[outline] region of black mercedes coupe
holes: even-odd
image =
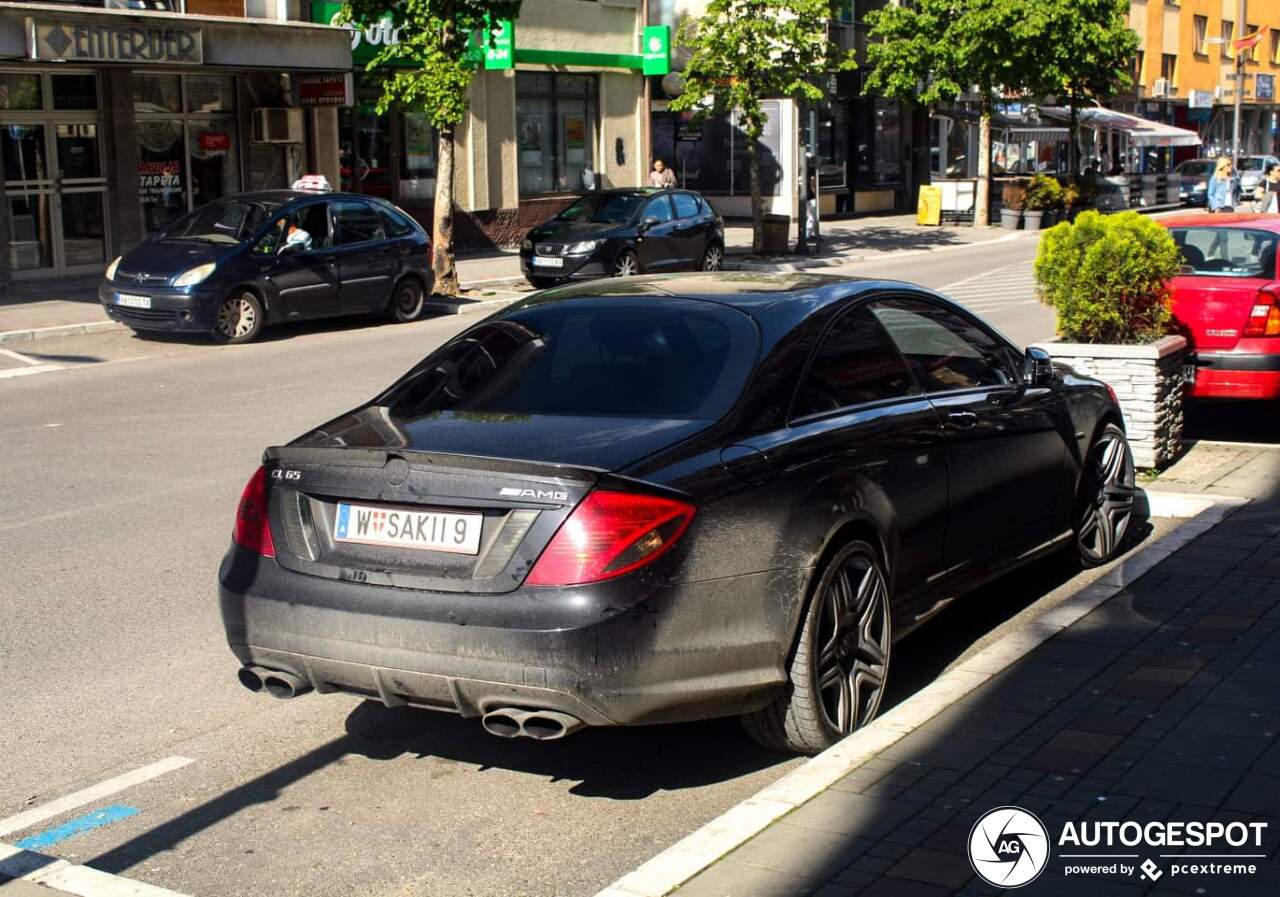
[[[562,287],[534,295],[479,322],[437,348],[375,399],[282,446],[270,448],[243,493],[219,578],[222,617],[243,685],[278,696],[339,691],[478,718],[493,735],[553,740],[584,726],[647,724],[740,714],[753,737],[781,750],[816,753],[873,718],[884,694],[895,642],[954,599],[1005,571],[1057,551],[1094,566],[1115,556],[1134,512],[1135,472],[1116,398],[1107,386],[1015,345],[963,308],[924,288],[893,281],[746,273],[654,276]]]

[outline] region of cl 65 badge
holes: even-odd
[[[276,468],[270,471],[270,477],[274,480],[294,482],[300,481],[302,477],[301,470]]]

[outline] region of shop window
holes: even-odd
[[[138,170],[140,198],[147,232],[156,232],[188,210],[186,192],[186,165],[183,141],[183,123],[172,120],[139,120],[136,125],[139,148]]]
[[[240,191],[240,176],[235,122],[231,120],[216,120],[211,122],[189,122],[188,127],[188,150],[190,155],[191,175],[192,208],[196,208],[215,199]]]
[[[10,124],[0,129],[0,150],[3,154],[4,174],[6,182],[26,182],[47,180],[51,178],[46,159],[46,131],[43,125],[26,125]]]
[[[236,107],[235,96],[235,80],[230,77],[198,76],[187,76],[185,80],[186,84],[186,111],[192,113],[210,113],[234,111]]]
[[[354,109],[339,109],[340,190],[364,194],[392,200],[391,131],[391,116],[378,116],[372,100],[361,100]]]
[[[134,109],[136,113],[161,113],[165,112],[178,113],[182,111],[181,92],[181,81],[179,75],[160,75],[135,73],[132,78]]]
[[[399,201],[427,201],[433,198],[436,185],[436,134],[424,113],[404,113],[400,119],[399,162],[400,174]]]
[[[98,108],[97,87],[97,79],[95,74],[53,74],[51,78],[51,93],[55,110],[94,110]]]
[[[76,124],[58,124],[55,128],[55,145],[60,176],[69,181],[101,178],[102,174],[97,124],[78,123]]]
[[[37,74],[23,74],[8,72],[0,72],[0,111],[43,110],[42,84],[41,76]]]
[[[595,157],[598,82],[594,76],[556,74],[536,72],[518,72],[516,77],[518,178],[520,195],[525,196],[551,193],[579,192],[596,186]]]
[[[901,105],[895,101],[876,99],[874,114],[874,139],[875,151],[874,174],[876,182],[881,184],[901,182],[902,177],[902,132]]]

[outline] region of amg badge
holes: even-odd
[[[510,498],[521,498],[542,501],[550,501],[565,502],[569,499],[566,491],[525,489],[505,487],[500,490],[500,496]]]

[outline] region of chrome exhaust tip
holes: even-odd
[[[481,721],[483,728],[492,735],[505,738],[525,737],[540,741],[551,741],[561,739],[582,727],[584,723],[572,715],[550,710],[526,710],[518,708],[501,708],[484,713]]]
[[[290,699],[311,691],[312,686],[298,677],[282,671],[266,671],[266,675],[262,679],[263,687],[268,694],[278,699]]]
[[[256,693],[262,691],[264,687],[264,677],[269,675],[269,671],[259,667],[249,666],[244,666],[239,669],[237,673],[238,681],[246,688],[252,692]]]

